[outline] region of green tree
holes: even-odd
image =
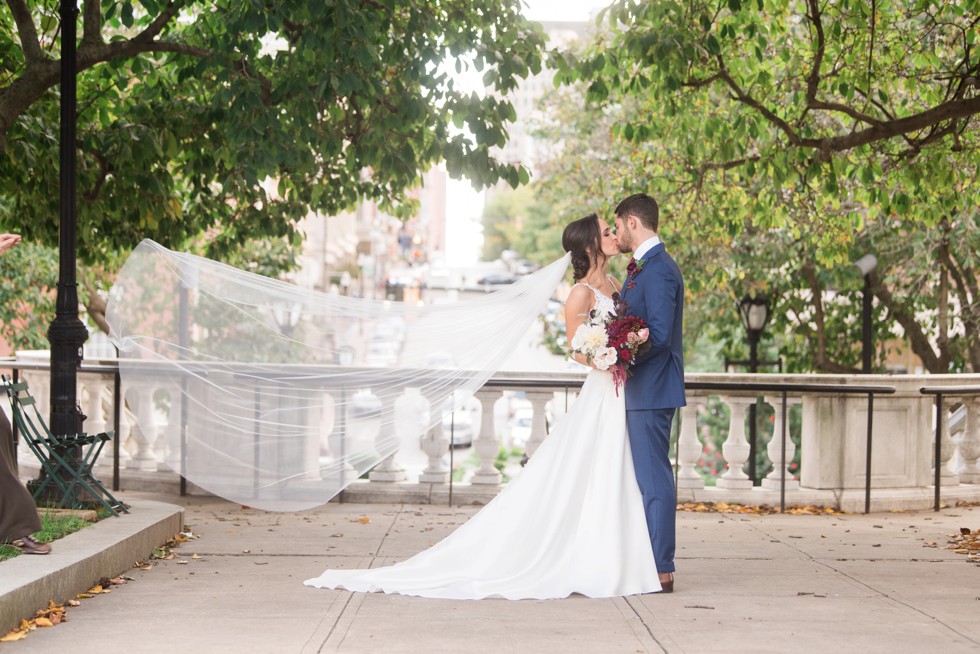
[[[58,279],[58,255],[54,249],[27,242],[23,242],[0,256],[0,335],[13,350],[24,349],[44,349],[48,348],[47,333],[48,323],[36,319],[37,315],[55,315],[55,290]]]
[[[855,323],[861,279],[849,262],[868,251],[879,254],[879,269],[872,278],[880,338],[892,331],[906,339],[931,372],[978,367],[976,332],[978,301],[975,260],[980,160],[977,156],[980,60],[976,47],[979,3],[962,0],[939,2],[833,2],[772,0],[695,2],[617,2],[604,14],[609,26],[585,56],[556,52],[560,81],[585,85],[588,98],[614,121],[601,135],[619,143],[618,173],[596,163],[608,187],[647,191],[662,200],[664,225],[676,255],[684,261],[689,290],[696,296],[700,323],[732,345],[744,338],[733,319],[734,301],[749,289],[767,290],[777,298],[774,329],[796,368],[852,372],[860,357]]]
[[[515,186],[528,175],[524,169],[494,161],[489,149],[506,141],[505,122],[515,114],[509,102],[462,91],[446,70],[447,63],[479,69],[488,88],[503,96],[523,76],[540,69],[541,30],[520,15],[518,1],[486,0],[397,2],[393,0],[286,0],[274,3],[177,0],[84,0],[78,53],[79,133],[79,258],[86,263],[100,262],[148,236],[172,248],[203,237],[209,254],[220,256],[252,238],[296,238],[294,222],[312,210],[332,215],[364,199],[377,200],[386,211],[407,215],[414,205],[407,192],[429,166],[444,160],[450,172],[484,186],[502,179]],[[56,242],[58,125],[59,19],[50,6],[9,0],[0,10],[0,223],[30,240]],[[266,178],[279,186],[273,194],[259,186]]]

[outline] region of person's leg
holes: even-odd
[[[652,547],[658,572],[663,573],[674,572],[676,501],[673,473],[669,459],[670,428],[674,409],[660,410],[643,410],[627,411],[627,423],[634,466],[644,505]]]
[[[30,553],[45,554],[50,552],[50,546],[33,540],[32,534],[41,529],[41,524],[35,504],[30,494],[20,481],[17,474],[16,457],[9,423],[0,411],[0,544],[9,541]]]

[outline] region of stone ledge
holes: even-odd
[[[135,562],[148,558],[153,550],[183,528],[183,508],[166,503],[138,500],[131,503],[129,513],[116,518],[110,517],[54,542],[51,555],[23,555],[0,563],[0,633],[5,633],[19,624],[21,619],[33,617],[38,609],[46,608],[50,599],[60,604],[91,587],[104,577],[112,578],[132,568]]]
[[[780,498],[779,490],[756,487],[749,489],[723,489],[715,487],[708,487],[701,489],[678,489],[678,502],[724,502],[737,504],[779,506]],[[785,497],[787,506],[813,505],[830,507],[850,513],[864,513],[865,493],[863,489],[848,489],[841,491],[802,488],[787,491]],[[899,489],[876,489],[872,486],[870,508],[871,512],[930,510],[934,505],[934,487]],[[941,504],[951,506],[960,501],[971,503],[980,502],[980,484],[960,484],[941,487]]]

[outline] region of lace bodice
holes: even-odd
[[[574,284],[574,286],[584,286],[593,291],[595,298],[595,304],[593,308],[597,311],[608,315],[614,313],[616,309],[614,300],[597,289],[583,282]]]

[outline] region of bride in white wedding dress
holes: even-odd
[[[321,588],[343,588],[353,591],[394,593],[431,598],[476,599],[495,597],[510,599],[561,599],[574,593],[599,598],[661,591],[627,435],[624,396],[617,394],[611,373],[592,369],[571,409],[558,421],[520,475],[466,523],[436,545],[403,562],[391,566],[362,570],[329,570],[304,584]],[[607,258],[619,253],[615,234],[597,216],[591,215],[569,224],[563,235],[563,247],[572,254],[576,282],[565,306],[568,342],[590,311],[613,312],[617,282],[606,274]]]

